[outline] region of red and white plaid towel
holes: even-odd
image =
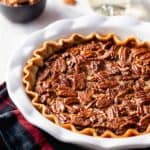
[[[0,85],[0,150],[80,150],[82,149],[78,147],[71,144],[61,143],[63,142],[58,141],[48,134],[27,122],[16,107],[12,102],[8,94],[6,86],[6,82],[5,84]]]

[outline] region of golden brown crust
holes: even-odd
[[[119,137],[119,138],[123,137],[127,137],[144,134],[150,132],[150,126],[148,127],[146,131],[141,133],[134,129],[129,129],[122,135],[117,135],[111,131],[106,131],[100,136],[98,136],[98,135],[94,129],[90,128],[86,128],[80,131],[77,130],[74,125],[70,124],[60,124],[56,116],[54,115],[50,115],[46,113],[46,109],[45,105],[41,104],[38,103],[38,94],[33,91],[35,79],[36,79],[36,74],[38,70],[39,67],[43,65],[44,61],[44,59],[53,54],[57,51],[59,51],[59,49],[68,45],[72,45],[74,43],[79,43],[79,42],[91,40],[91,39],[96,38],[103,41],[106,41],[110,39],[113,39],[116,44],[119,45],[125,45],[131,41],[135,42],[137,46],[142,46],[146,45],[146,46],[150,47],[150,42],[142,42],[135,37],[133,36],[123,40],[120,40],[116,35],[111,33],[106,35],[101,35],[98,33],[92,33],[88,35],[83,35],[75,33],[76,34],[72,34],[69,38],[64,38],[57,41],[48,41],[44,42],[42,47],[34,51],[33,54],[32,58],[28,60],[23,70],[24,75],[23,76],[23,82],[25,86],[25,90],[32,100],[33,105],[41,112],[43,116],[44,116],[56,124],[72,131],[75,132],[88,135],[91,135],[95,137],[110,137],[114,138]]]

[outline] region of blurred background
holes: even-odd
[[[27,2],[23,3],[19,3],[18,4],[19,0],[10,0],[10,1],[15,3],[9,3],[9,0],[6,1],[4,0],[0,0],[0,82],[5,81],[5,76],[7,64],[11,53],[15,49],[19,46],[22,41],[32,33],[37,31],[51,23],[55,21],[60,19],[80,17],[80,16],[87,15],[94,13],[101,15],[109,16],[118,15],[126,15],[135,17],[140,20],[145,21],[150,21],[150,0],[47,0],[45,5],[43,5],[43,10],[39,13],[38,17],[34,18],[27,22],[15,22],[10,19],[15,16],[25,18],[24,14],[19,13],[20,10],[15,14],[13,14],[17,8],[18,9],[25,9],[25,11],[30,9],[30,13],[27,15],[31,17],[35,13],[34,9],[37,9],[30,6],[37,4],[40,0],[34,4],[30,4]]]

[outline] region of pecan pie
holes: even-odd
[[[142,42],[132,36],[124,40],[120,40],[117,36],[113,34],[101,35],[97,33],[93,33],[86,36],[79,34],[74,34],[68,38],[61,39],[57,41],[48,41],[44,43],[42,47],[34,51],[31,59],[29,59],[24,68],[23,81],[25,85],[25,90],[31,99],[33,104],[43,115],[56,124],[72,131],[93,136],[110,137],[126,137],[144,134],[150,132],[150,54],[150,42]]]

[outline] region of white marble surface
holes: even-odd
[[[47,5],[45,10],[41,16],[37,19],[27,24],[21,24],[13,23],[9,21],[0,13],[0,83],[4,81],[5,81],[6,78],[5,73],[6,75],[7,62],[8,64],[10,54],[14,51],[13,50],[17,48],[18,44],[22,41],[30,34],[42,28],[55,21],[55,20],[67,18],[72,18],[84,15],[90,13],[90,10],[85,8],[84,4],[84,0],[80,1],[80,0],[79,1],[78,5],[74,6],[69,6],[64,4],[63,1],[64,0],[47,0]]]

